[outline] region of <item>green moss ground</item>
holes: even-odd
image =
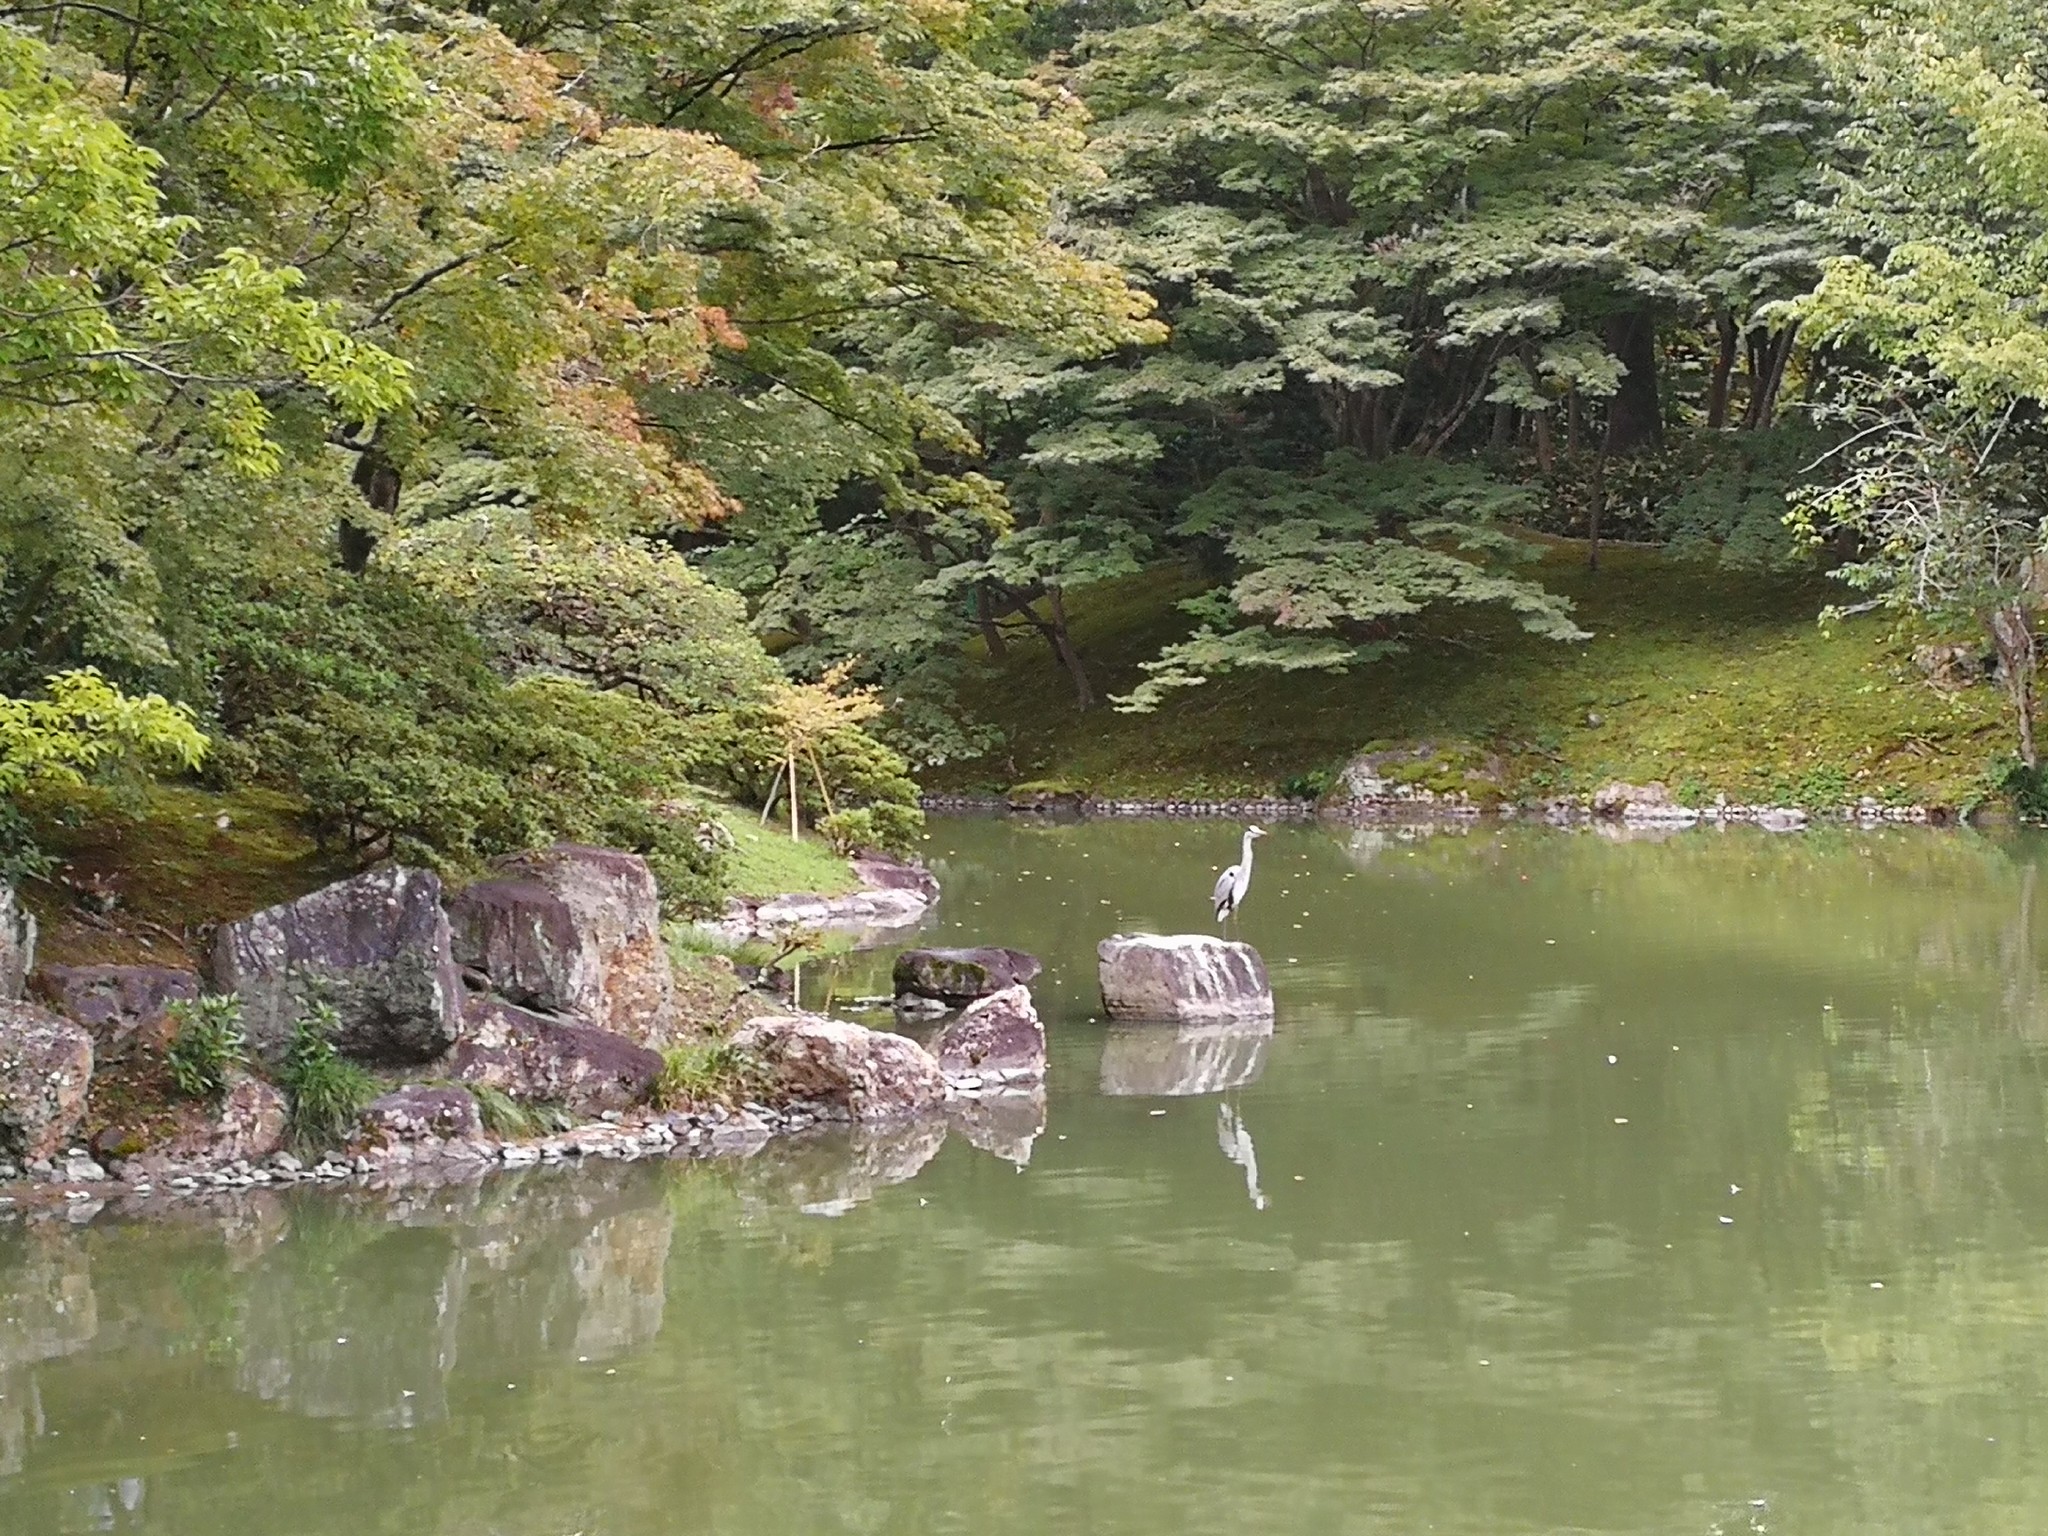
[[[1585,569],[1583,545],[1556,542],[1536,569],[1544,583],[1572,597],[1592,641],[1571,646],[1529,637],[1507,622],[1420,639],[1406,655],[1344,674],[1239,674],[1187,691],[1150,716],[1076,711],[1067,679],[1043,646],[1018,644],[1005,665],[985,667],[965,702],[1009,733],[1004,749],[931,775],[933,789],[1000,790],[1020,781],[1055,779],[1106,794],[1205,796],[1272,792],[1300,776],[1334,768],[1367,744],[1438,741],[1454,761],[1442,788],[1480,762],[1510,795],[1585,792],[1608,780],[1663,780],[1685,796],[1832,806],[1868,793],[1888,802],[1964,805],[1985,793],[1987,765],[2011,746],[2000,698],[1988,685],[1949,695],[1930,686],[1910,662],[1917,635],[1886,614],[1859,615],[1824,634],[1815,617],[1844,590],[1819,576],[1769,576],[1671,560],[1645,548],[1605,548],[1598,573]],[[1142,675],[1138,665],[1189,626],[1174,604],[1199,589],[1191,575],[1168,568],[1072,595],[1075,638],[1101,693],[1126,692]]]
[[[737,845],[731,865],[734,895],[762,898],[788,893],[839,895],[859,888],[850,864],[807,833],[802,841],[791,841],[786,821],[762,826],[758,813],[741,808],[726,808],[719,811],[719,818],[732,834]]]

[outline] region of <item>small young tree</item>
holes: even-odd
[[[2040,766],[2034,727],[2037,648],[2034,611],[2042,597],[2044,517],[2048,517],[2048,493],[2030,469],[2040,445],[2018,423],[2020,401],[1991,420],[1938,397],[1926,404],[1895,379],[1892,390],[1864,389],[1865,402],[1844,411],[1855,432],[1824,461],[1836,467],[1834,478],[1795,493],[1789,522],[1816,547],[1827,535],[1853,535],[1861,554],[1834,572],[1853,587],[1876,594],[1878,603],[1945,622],[1981,623],[1997,652],[1998,678],[2015,713],[2019,755],[2029,770]]]

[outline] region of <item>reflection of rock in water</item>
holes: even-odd
[[[88,1258],[79,1238],[71,1233],[32,1230],[0,1242],[0,1367],[29,1364],[78,1351],[91,1342],[98,1330],[98,1314]]]
[[[672,1219],[650,1170],[626,1164],[596,1164],[572,1170],[537,1170],[521,1177],[495,1180],[455,1235],[469,1261],[471,1289],[463,1308],[462,1341],[465,1348],[492,1360],[518,1360],[565,1352],[589,1355],[618,1352],[654,1336],[661,1326]]]
[[[1238,1021],[1178,1026],[1135,1024],[1111,1026],[1107,1031],[1100,1072],[1100,1091],[1111,1096],[1186,1096],[1218,1092],[1252,1083],[1262,1073],[1273,1026],[1269,1017]]]
[[[579,1354],[595,1358],[616,1354],[655,1337],[662,1325],[665,1296],[665,1268],[673,1232],[673,1214],[665,1205],[615,1216],[599,1223],[574,1250],[569,1261],[581,1303],[575,1331],[575,1346]]]
[[[376,1226],[342,1212],[313,1217],[302,1207],[291,1241],[277,1249],[249,1278],[237,1376],[240,1389],[305,1415],[403,1427],[446,1418],[445,1380],[453,1365],[465,1265],[446,1232]]]
[[[795,1206],[809,1214],[839,1215],[870,1198],[882,1188],[912,1179],[939,1152],[949,1129],[943,1118],[930,1117],[888,1126],[860,1127],[773,1145],[741,1166],[738,1187],[743,1197],[769,1206]]]
[[[28,1374],[0,1368],[0,1478],[19,1473],[25,1465],[27,1445],[31,1432],[30,1411],[30,1395],[34,1388]]]
[[[948,1103],[946,1111],[948,1123],[975,1147],[1022,1167],[1029,1164],[1036,1139],[1045,1129],[1047,1110],[1046,1094],[1042,1085],[1027,1091],[1006,1091],[975,1097],[956,1097]]]

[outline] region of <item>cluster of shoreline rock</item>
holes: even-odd
[[[299,1182],[453,1163],[523,1164],[585,1156],[635,1156],[678,1149],[714,1152],[832,1121],[859,1123],[924,1112],[1043,1076],[1043,1033],[1023,987],[968,1001],[927,1049],[903,1037],[786,1009],[764,996],[732,1042],[762,1077],[761,1103],[652,1108],[665,1047],[701,1038],[679,1013],[654,880],[644,859],[617,851],[564,844],[503,860],[489,879],[449,893],[430,871],[383,866],[220,928],[201,973],[154,966],[34,966],[35,927],[10,890],[0,896],[0,1181],[26,1177],[85,1200],[113,1185],[175,1190]],[[257,1071],[234,1071],[219,1097],[95,1111],[87,1124],[94,1075],[160,1061],[177,1028],[169,1007],[210,993],[235,995]],[[316,1000],[333,1008],[332,1043],[386,1084],[343,1149],[309,1163],[285,1150],[290,1101],[262,1072],[276,1067],[299,1019]],[[810,924],[901,924],[924,914],[938,890],[926,871],[874,857],[859,862],[864,888],[850,897],[795,899]],[[574,1122],[569,1130],[534,1138],[490,1135],[476,1089],[549,1110]]]

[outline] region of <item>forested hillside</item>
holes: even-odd
[[[1755,584],[1803,625],[1836,593],[1880,677],[1830,663],[1801,713],[1878,692],[1916,709],[1897,673],[1919,640],[1946,639],[1941,681],[1965,690],[1943,770],[2034,793],[2033,699],[2048,341],[2048,107],[2030,71],[2048,11],[1927,4],[1296,0],[205,0],[0,4],[0,756],[9,874],[45,871],[58,827],[122,813],[152,776],[277,793],[336,860],[400,857],[457,867],[558,835],[648,851],[679,906],[711,902],[730,878],[720,798],[761,805],[779,777],[838,845],[905,843],[919,773],[1002,783],[1034,732],[1157,745],[1213,726],[1201,689],[1252,678],[1304,698],[1406,653],[1402,698],[1257,758],[1271,783],[1302,776],[1484,679],[1515,630],[1602,697],[1593,611],[1623,611],[1654,640],[1659,597],[1695,569],[1707,608]],[[1482,751],[1548,740],[1565,724],[1483,709],[1457,718]],[[1859,729],[1836,775],[1871,765],[1869,738],[1930,736],[1885,717]],[[1134,631],[1076,618],[1129,611],[1133,583],[1161,601]],[[1662,552],[1602,562],[1615,539]],[[1619,755],[1654,770],[1650,736]]]

